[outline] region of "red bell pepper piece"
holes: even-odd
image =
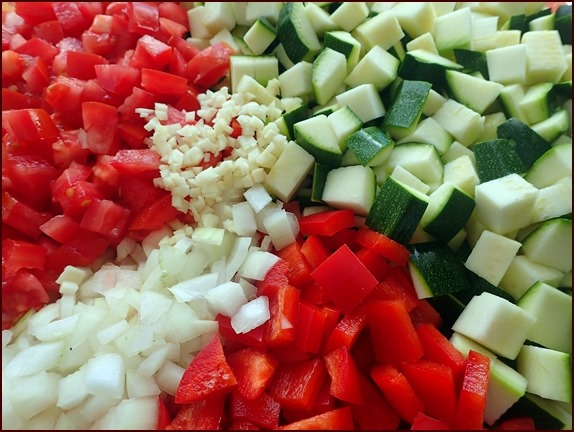
[[[161,397],[158,396],[158,419],[156,427],[157,430],[165,430],[167,426],[171,423],[170,413],[166,405],[163,401]]]
[[[311,271],[312,270],[301,251],[301,246],[298,242],[294,242],[283,248],[276,253],[279,257],[286,261],[288,266],[287,276],[290,284],[299,288],[301,288],[312,282]]]
[[[268,393],[280,403],[282,408],[288,408],[308,410],[312,408],[317,397],[327,376],[327,371],[322,359],[317,358],[296,362],[283,364],[278,368]]]
[[[329,380],[325,380],[316,398],[312,408],[308,410],[291,409],[287,408],[282,410],[282,416],[287,423],[291,423],[333,410],[337,402],[330,392],[330,384]]]
[[[261,281],[256,281],[257,293],[258,296],[269,296],[273,292],[280,288],[289,284],[288,273],[288,266],[287,262],[281,259],[276,262],[267,272],[264,279]]]
[[[228,428],[228,430],[262,430],[258,426],[252,423],[244,421],[233,421]]]
[[[295,337],[296,324],[298,320],[300,297],[300,290],[290,285],[284,285],[271,292],[268,294],[269,302],[270,315],[265,336],[265,341],[269,347],[275,347],[289,344],[294,341]]]
[[[440,331],[431,324],[420,324],[416,330],[423,345],[425,353],[425,358],[434,362],[444,364],[452,369],[458,389],[465,369],[466,361],[464,357]]]
[[[231,325],[231,319],[223,315],[219,314],[216,317],[219,327],[219,333],[226,342],[226,346],[230,343],[237,343],[241,345],[256,348],[254,349],[264,350],[266,346],[265,341],[266,323],[253,329],[246,333],[237,334]]]
[[[490,363],[490,358],[476,351],[470,350],[466,362],[466,366],[462,386],[459,397],[455,424],[457,428],[468,430],[477,429],[483,429],[484,417],[484,412],[486,404],[486,395],[489,381]]]
[[[413,363],[402,363],[400,369],[425,405],[425,414],[450,424],[454,421],[456,415],[457,395],[454,378],[452,371],[448,366],[427,360],[420,360]]]
[[[176,403],[182,404],[204,400],[209,397],[225,394],[229,392],[237,385],[237,381],[225,358],[219,335],[215,334],[207,346],[202,349],[194,358],[183,374],[175,396]]]
[[[335,305],[344,313],[348,313],[364,299],[373,289],[378,284],[377,280],[351,250],[348,246],[344,245],[338,249],[325,261],[310,274],[316,282],[326,288],[329,296]]]
[[[341,346],[324,357],[325,364],[329,375],[331,379],[330,389],[330,393],[337,398],[343,401],[359,405],[363,403],[363,396],[361,390],[359,378],[359,373],[356,364],[345,346]]]
[[[166,430],[216,430],[221,429],[222,421],[224,417],[225,397],[220,395],[199,400],[182,406],[170,424],[165,427]]]
[[[404,375],[396,368],[388,364],[377,364],[371,371],[371,376],[390,404],[405,422],[412,423],[419,412],[424,410],[424,404],[418,396]]]
[[[411,426],[410,430],[450,430],[447,424],[439,420],[433,418],[427,415],[420,411],[415,419],[415,420]]]
[[[227,361],[236,378],[238,384],[237,389],[243,397],[250,400],[258,397],[267,389],[278,366],[278,361],[269,353],[249,347],[234,352],[227,356]]]
[[[443,319],[437,310],[432,306],[428,300],[424,299],[420,299],[415,307],[409,313],[415,327],[421,324],[427,323],[432,325],[436,327],[437,329],[441,327],[443,323]]]
[[[354,429],[354,425],[351,410],[349,407],[343,407],[302,420],[277,428],[277,430],[349,430]]]
[[[410,255],[409,250],[403,245],[378,232],[363,227],[358,230],[356,240],[360,245],[376,252],[399,266],[405,266],[408,262]]]
[[[266,393],[261,393],[256,399],[245,399],[237,389],[232,393],[230,406],[231,410],[231,416],[234,421],[245,421],[256,425],[268,430],[278,427],[280,414],[280,407],[279,403]]]
[[[323,346],[327,335],[331,333],[338,321],[339,315],[339,311],[329,308],[325,308],[318,307],[305,303],[300,303],[299,308],[298,318],[295,330],[295,346],[303,352],[314,353],[318,353]]]
[[[508,419],[501,422],[497,429],[500,430],[522,430],[520,431],[529,430],[536,430],[534,419],[530,417],[518,417],[516,418]]]
[[[329,250],[334,251],[340,248],[341,246],[346,245],[353,251],[357,251],[361,247],[356,241],[356,236],[357,230],[354,228],[346,228],[348,229],[343,229],[330,236],[323,236],[322,239]]]
[[[300,231],[303,236],[317,235],[330,236],[344,229],[351,228],[355,226],[354,212],[351,210],[330,210],[322,212],[316,213],[302,217],[299,221]]]
[[[417,305],[419,301],[413,286],[408,283],[405,283],[402,271],[399,267],[392,267],[382,281],[373,289],[365,301],[380,300],[398,300],[402,302],[408,312],[414,309]]]
[[[375,277],[378,281],[382,281],[389,271],[391,267],[387,259],[378,254],[370,249],[363,247],[357,251],[356,255],[359,259]]]
[[[361,405],[350,405],[355,422],[361,430],[396,430],[400,423],[400,418],[396,411],[392,408],[383,395],[369,379],[360,374],[360,382],[364,403]]]
[[[367,326],[367,314],[366,307],[359,306],[341,319],[331,333],[327,340],[325,347],[325,353],[327,354],[336,349],[343,346],[350,350],[361,332]]]
[[[301,252],[304,256],[307,261],[314,270],[317,267],[330,256],[330,252],[323,242],[319,236],[315,235],[310,235],[301,246]]]
[[[423,347],[404,305],[401,301],[376,300],[368,304],[367,308],[368,314],[368,320],[371,333],[377,361],[395,365],[399,365],[403,362],[414,362],[421,358],[424,353]]]

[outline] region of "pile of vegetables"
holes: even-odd
[[[571,175],[571,6],[540,3],[219,3],[50,3],[3,3],[2,64],[2,285],[3,429],[98,429],[571,429]]]

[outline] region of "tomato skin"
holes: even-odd
[[[147,68],[143,68],[141,71],[141,86],[146,90],[152,93],[160,95],[167,95],[179,97],[187,91],[187,79],[183,77],[177,76],[169,73]]]
[[[94,154],[114,154],[117,150],[119,146],[118,140],[115,131],[118,120],[117,108],[111,106],[100,102],[84,102],[82,105],[82,112],[83,126],[86,133],[86,140],[87,146]]]
[[[109,61],[103,57],[97,54],[78,51],[70,51],[66,58],[67,63],[66,68],[68,76],[85,80],[96,78],[95,65],[104,64],[102,65],[109,64]]]
[[[153,34],[159,30],[159,12],[156,6],[152,4],[141,2],[129,2],[128,5],[127,11],[129,19],[128,26],[128,31],[142,35],[147,34]]]
[[[47,251],[44,247],[26,241],[4,240],[2,243],[2,269],[4,277],[9,277],[14,275],[21,269],[41,269],[44,267]]]
[[[28,238],[34,240],[39,238],[42,233],[39,228],[44,223],[50,219],[50,213],[38,212],[30,207],[14,198],[7,192],[3,190],[2,195],[2,222],[7,225],[15,229]]]
[[[3,280],[2,289],[2,311],[15,318],[21,314],[31,309],[38,309],[49,302],[49,296],[41,282],[35,276],[25,269],[20,269],[13,277]]]
[[[97,81],[104,90],[125,97],[132,93],[134,87],[138,85],[141,79],[141,71],[132,67],[115,64],[109,64],[105,65],[95,65],[94,68],[96,73]]]
[[[45,157],[49,162],[51,159],[50,145],[60,136],[60,131],[46,110],[42,108],[27,109],[6,111],[2,113],[2,127],[14,138],[33,152]]]
[[[118,170],[119,173],[132,176],[136,176],[149,179],[159,177],[160,157],[156,151],[149,149],[122,149],[115,154],[110,161],[111,165]]]
[[[80,224],[80,228],[114,239],[122,237],[130,214],[129,210],[109,200],[95,200],[87,209],[83,216]]]
[[[150,35],[143,35],[138,41],[133,55],[130,61],[130,66],[137,68],[148,68],[161,70],[168,65],[171,59],[173,48]]]
[[[228,71],[230,62],[229,57],[235,52],[232,48],[224,42],[220,42],[206,48],[201,51],[188,62],[187,67],[187,77],[189,81],[205,88],[212,87],[220,81]]]
[[[136,214],[132,222],[129,227],[129,230],[138,231],[144,230],[147,231],[152,231],[162,228],[164,224],[176,218],[179,212],[171,204],[171,194],[167,194]]]
[[[15,2],[14,7],[15,13],[24,19],[28,23],[31,25],[36,25],[47,21],[51,21],[57,19],[51,2]]]

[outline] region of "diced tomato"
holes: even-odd
[[[35,57],[28,62],[22,74],[22,77],[26,83],[28,89],[32,94],[40,96],[50,82],[50,71],[46,61],[39,57]]]
[[[31,309],[38,309],[49,302],[49,296],[41,282],[35,276],[25,269],[21,269],[15,275],[3,282],[2,287],[2,311],[7,314],[15,318],[21,314]]]
[[[219,395],[188,403],[182,406],[171,422],[164,428],[167,430],[216,430],[220,429],[224,418],[225,398]]]
[[[54,12],[64,31],[67,36],[78,36],[90,26],[93,17],[85,16],[80,8],[80,4],[72,2],[54,2],[52,7],[53,7]]]
[[[83,216],[80,224],[80,228],[114,239],[121,238],[124,232],[130,214],[129,210],[109,200],[95,200],[87,209]]]
[[[129,2],[127,10],[129,19],[127,31],[143,35],[146,34],[153,34],[159,30],[159,12],[157,7],[153,4],[141,2]]]
[[[16,274],[21,269],[41,269],[44,267],[47,251],[44,247],[26,241],[8,240],[4,240],[2,243],[2,263],[3,277],[10,277]]]
[[[238,385],[237,390],[243,397],[249,400],[257,398],[267,389],[278,366],[278,362],[271,354],[249,347],[234,352],[227,357],[227,361],[237,380]]]
[[[31,108],[40,108],[42,105],[42,101],[38,98],[31,96],[25,95],[16,91],[11,90],[6,88],[2,88],[2,111],[11,110],[15,110]]]
[[[224,42],[219,42],[202,50],[189,61],[187,65],[187,77],[191,83],[199,85],[205,88],[210,88],[219,82],[229,71],[230,59],[230,55],[234,54],[234,50],[229,45]]]
[[[160,156],[156,151],[149,149],[120,149],[112,158],[110,163],[119,173],[132,176],[136,176],[144,178],[152,179],[159,176]]]
[[[164,224],[176,218],[179,212],[171,204],[172,199],[170,194],[166,194],[150,205],[137,213],[129,226],[129,230],[136,231],[140,230],[151,231],[162,228]]]
[[[219,335],[215,334],[207,346],[202,349],[194,358],[184,373],[178,387],[175,397],[175,401],[182,404],[201,401],[207,398],[225,394],[230,392],[237,385],[237,381],[224,355]]]
[[[122,175],[120,174],[118,179],[119,193],[123,202],[130,209],[137,213],[151,206],[167,196],[171,196],[169,192],[154,186],[152,182],[147,179],[143,179],[127,175]]]
[[[348,313],[361,302],[378,283],[376,279],[349,248],[348,246],[343,245],[310,274],[316,282],[326,288],[331,299],[336,306],[344,313]]]
[[[80,180],[72,184],[59,194],[55,192],[53,198],[61,207],[64,214],[68,215],[78,220],[81,218],[91,204],[97,200],[105,199],[100,189],[92,183],[84,180]]]
[[[47,21],[40,23],[34,27],[34,36],[45,40],[53,44],[56,44],[64,38],[65,36],[62,26],[58,20],[54,20],[50,21]]]
[[[60,272],[68,265],[81,266],[88,266],[104,253],[110,244],[110,240],[99,235],[85,230],[79,229],[77,234],[69,241],[62,245],[52,253],[47,256],[46,261],[46,269]]]
[[[279,424],[280,410],[280,404],[272,397],[266,393],[262,393],[254,399],[247,399],[238,391],[236,390],[232,393],[230,406],[231,416],[235,421],[245,421],[251,423],[268,430],[277,428]]]
[[[35,25],[56,19],[56,16],[51,2],[14,2],[14,11],[28,23],[31,25]]]
[[[142,68],[148,68],[161,70],[169,64],[172,56],[172,47],[164,43],[149,35],[145,35],[138,39],[134,53],[130,61],[130,66],[141,69]]]
[[[371,376],[388,401],[404,421],[412,424],[420,411],[424,411],[424,404],[421,399],[417,396],[414,390],[404,375],[395,367],[389,364],[379,364],[371,370]]]
[[[67,56],[67,65],[66,69],[68,76],[86,80],[96,78],[96,74],[95,65],[104,65],[109,64],[109,61],[103,57],[97,54],[78,51],[70,51]]]
[[[187,90],[187,79],[173,74],[157,70],[146,68],[141,69],[141,87],[150,92],[159,95],[166,95],[178,97],[182,96]]]
[[[16,48],[15,51],[19,54],[30,57],[39,57],[46,65],[50,64],[55,56],[58,52],[58,50],[55,46],[48,42],[42,39],[38,38],[31,38],[23,44]]]
[[[79,227],[79,223],[71,217],[65,214],[61,214],[53,217],[39,227],[42,232],[51,238],[62,244],[71,241],[78,231]]]
[[[277,370],[273,381],[269,390],[269,394],[275,398],[280,403],[282,408],[288,408],[310,410],[327,376],[327,371],[325,365],[321,359],[316,358],[297,362],[281,364]]]
[[[131,94],[134,88],[140,84],[141,80],[141,70],[132,67],[115,64],[102,64],[94,66],[98,83],[105,90],[118,95],[127,96]]]
[[[86,133],[86,143],[88,148],[95,154],[114,154],[117,150],[119,146],[115,130],[118,120],[117,109],[109,105],[98,102],[84,102],[82,105],[82,116],[84,129]]]
[[[51,217],[49,213],[39,212],[24,204],[19,201],[3,190],[2,197],[2,222],[8,226],[12,227],[22,234],[31,239],[38,239],[42,233],[39,227]]]
[[[324,357],[325,364],[329,375],[331,379],[330,390],[331,394],[340,400],[354,404],[360,405],[364,401],[361,388],[358,369],[346,346],[342,346],[334,350]]]
[[[158,6],[158,13],[160,17],[167,18],[187,28],[188,30],[189,24],[189,19],[188,21],[187,11],[184,7],[179,4],[175,2],[161,2]]]
[[[354,429],[354,425],[351,411],[349,407],[343,407],[302,420],[277,428],[279,430],[349,430]]]

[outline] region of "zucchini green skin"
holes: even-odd
[[[300,35],[301,30],[298,21],[297,14],[305,14],[303,3],[287,2],[282,9],[278,17],[277,36],[279,41],[283,46],[288,57],[293,63],[297,63],[303,60],[307,61],[311,61],[316,53],[321,47],[309,47],[303,42]]]
[[[528,170],[536,160],[551,148],[550,144],[523,122],[515,118],[511,118],[497,127],[497,137],[512,140],[516,143],[516,152],[523,163],[526,170]]]
[[[446,242],[450,241],[464,226],[470,217],[475,206],[474,200],[463,192],[457,189],[454,189],[450,199],[445,204],[439,214],[422,229],[440,240]]]
[[[350,135],[346,140],[346,145],[355,155],[362,165],[366,166],[374,159],[379,152],[389,145],[393,145],[393,141],[379,128],[375,126],[371,126],[359,130]]]
[[[455,61],[464,67],[464,72],[480,72],[483,77],[487,80],[489,80],[488,68],[487,64],[486,55],[482,52],[480,52],[462,49],[453,49]]]
[[[383,127],[387,128],[393,128],[408,129],[417,123],[421,115],[424,104],[432,87],[431,83],[424,81],[415,81],[405,80],[400,83],[394,96],[392,104],[384,117]]]
[[[514,140],[506,139],[494,139],[475,144],[472,148],[474,152],[476,160],[476,169],[481,183],[499,178],[509,174],[518,173],[525,173],[527,169],[519,155],[517,149],[518,144]]]
[[[418,58],[410,52],[407,52],[404,58],[401,62],[398,72],[398,76],[405,80],[430,82],[434,90],[440,92],[445,89],[447,86],[445,75],[446,69],[462,70],[463,66],[451,62],[453,65],[449,65],[427,62],[422,58]]]
[[[302,121],[309,118],[309,109],[307,105],[302,105],[291,111],[283,115],[284,120],[289,133],[289,139],[295,139],[294,125],[298,122]]]
[[[422,243],[409,246],[410,255],[409,266],[414,266],[427,285],[433,296],[442,296],[459,292],[469,288],[468,272],[463,263],[457,256],[455,252],[442,242],[435,241],[435,242]]]
[[[332,168],[328,166],[318,162],[316,162],[314,168],[312,188],[311,199],[312,202],[322,202],[322,197],[325,186],[327,175]]]
[[[365,222],[367,226],[375,231],[379,232],[404,245],[409,243],[429,203],[422,200],[393,179],[392,177],[388,177],[377,194]]]
[[[555,23],[554,22],[555,28],[559,33],[563,44],[572,44],[572,5],[562,5],[556,10]]]

